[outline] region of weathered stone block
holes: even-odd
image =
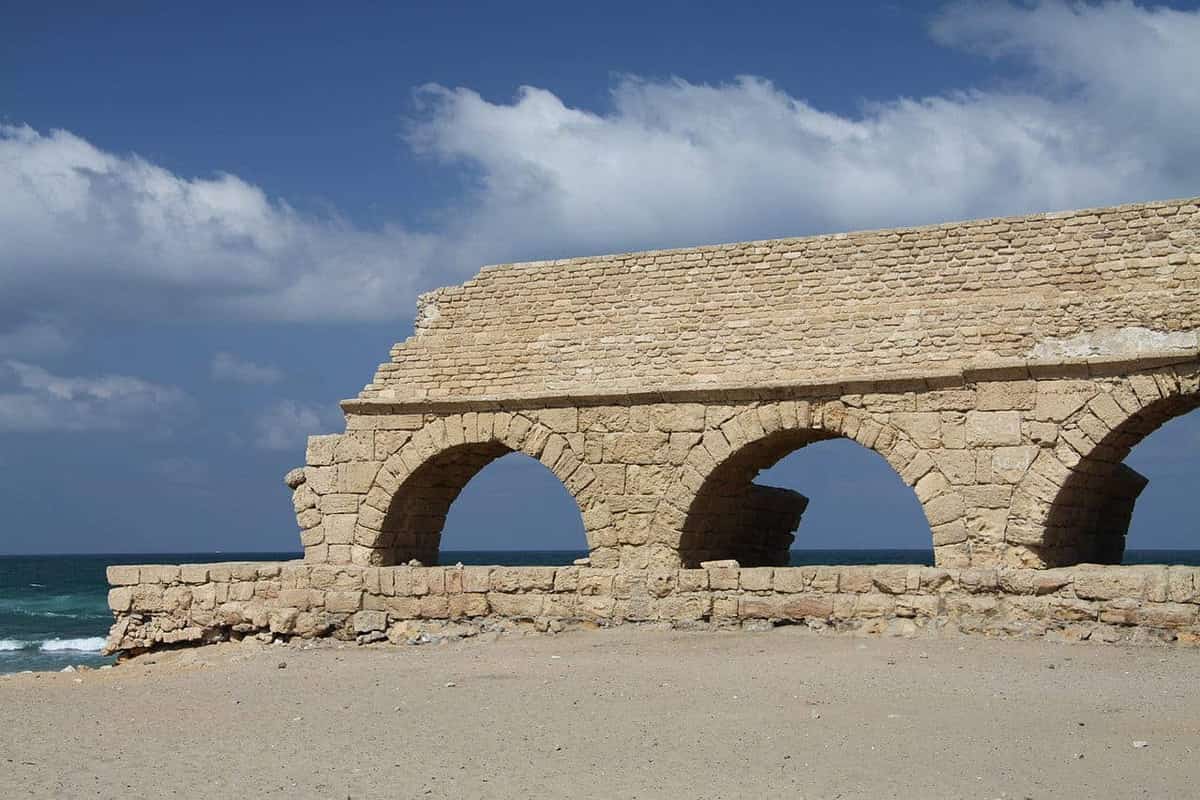
[[[772,591],[774,569],[769,567],[756,567],[754,568],[744,568],[740,570],[739,575],[740,588],[745,591]]]
[[[611,463],[638,464],[662,464],[669,463],[668,445],[669,435],[661,432],[649,432],[647,433],[622,433],[606,435],[604,442],[604,460]]]
[[[970,411],[966,417],[966,444],[971,447],[980,446],[993,446],[1016,445],[1021,444],[1021,414],[1016,411]]]
[[[306,464],[313,467],[330,465],[334,463],[334,454],[336,445],[341,436],[337,434],[329,435],[314,435],[308,437],[306,451]]]
[[[487,616],[490,611],[487,598],[484,594],[458,594],[448,596],[448,611],[450,619],[456,619]]]
[[[325,596],[325,610],[336,613],[355,613],[362,607],[362,591],[326,591]]]
[[[337,492],[354,493],[365,495],[370,489],[380,465],[372,461],[366,462],[358,462],[342,463],[337,466]]]
[[[139,567],[135,566],[115,565],[107,566],[106,573],[107,582],[111,585],[120,586],[136,585],[140,581],[139,572]]]
[[[486,595],[487,601],[493,613],[502,616],[520,619],[531,619],[542,615],[544,604],[544,596],[540,594],[509,594],[493,591]]]

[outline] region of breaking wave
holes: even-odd
[[[99,652],[103,647],[106,640],[102,637],[85,637],[87,638],[63,639],[52,639],[41,642],[39,649],[44,652],[64,651]]]

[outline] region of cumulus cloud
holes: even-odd
[[[211,365],[211,375],[214,380],[225,381],[247,384],[258,384],[262,385],[275,383],[282,379],[283,375],[282,371],[276,367],[268,365],[260,365],[250,361],[244,360],[233,354],[225,352],[221,352],[214,355]]]
[[[852,117],[825,112],[758,77],[743,77],[718,86],[624,78],[612,89],[612,110],[599,114],[569,107],[549,91],[524,86],[513,103],[490,103],[471,90],[428,86],[422,92],[428,115],[410,136],[416,148],[448,162],[470,164],[479,176],[471,239],[505,242],[518,230],[555,254],[630,246],[653,246],[917,223],[1191,195],[1200,181],[1200,83],[1184,77],[1200,74],[1200,13],[1167,12],[1114,3],[1102,6],[1045,5],[1021,7],[994,4],[954,6],[932,26],[938,41],[988,56],[1015,59],[1028,73],[1025,90],[963,90],[941,96],[870,103]]]
[[[254,425],[256,433],[255,443],[260,449],[280,451],[287,450],[304,450],[308,436],[323,431],[322,411],[315,407],[284,399],[262,412],[256,419]]]
[[[185,395],[178,389],[127,376],[71,377],[57,376],[36,365],[14,360],[0,361],[0,431],[67,431],[122,430],[142,426],[157,425],[184,403]]]
[[[0,298],[16,316],[21,309],[66,307],[79,314],[120,317],[234,315],[290,319],[377,315],[383,305],[412,298],[414,263],[421,263],[422,237],[399,229],[363,230],[335,217],[319,218],[298,213],[284,202],[270,199],[262,189],[227,173],[210,178],[183,178],[140,158],[104,152],[71,132],[59,130],[41,133],[27,126],[0,126]]]
[[[870,102],[853,114],[831,113],[758,77],[745,76],[717,85],[623,77],[612,87],[610,106],[600,112],[570,107],[548,90],[523,86],[511,102],[490,102],[468,88],[425,87],[418,92],[419,112],[408,127],[407,142],[414,152],[471,176],[470,187],[436,233],[416,233],[399,225],[368,231],[340,218],[305,215],[236,176],[181,177],[133,155],[106,153],[71,132],[0,128],[0,312],[31,308],[75,316],[163,314],[293,319],[377,319],[408,315],[415,291],[463,279],[484,263],[1032,212],[1194,194],[1200,178],[1200,59],[1200,14],[1111,2],[1102,4],[959,4],[938,15],[930,27],[936,42],[1016,66],[1004,87],[964,87],[941,95]]]

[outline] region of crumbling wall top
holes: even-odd
[[[1200,198],[1031,216],[485,267],[473,280],[421,296],[413,338],[396,346],[359,398],[363,400],[406,401],[612,394],[814,382],[848,375],[941,374],[978,364],[1057,359],[1195,354],[1200,347],[1200,202]]]

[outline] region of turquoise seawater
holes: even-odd
[[[99,653],[112,620],[107,604],[106,567],[111,564],[184,563],[258,560],[271,561],[297,559],[296,553],[181,553],[167,554],[74,555],[70,556],[0,556],[0,672],[31,670],[59,670],[69,665],[99,666],[112,661]],[[932,551],[923,550],[793,550],[792,565],[839,564],[932,564]],[[586,553],[574,551],[446,551],[440,556],[443,564],[552,565],[569,564]],[[1125,563],[1164,563],[1200,565],[1200,550],[1133,550],[1126,553]]]

